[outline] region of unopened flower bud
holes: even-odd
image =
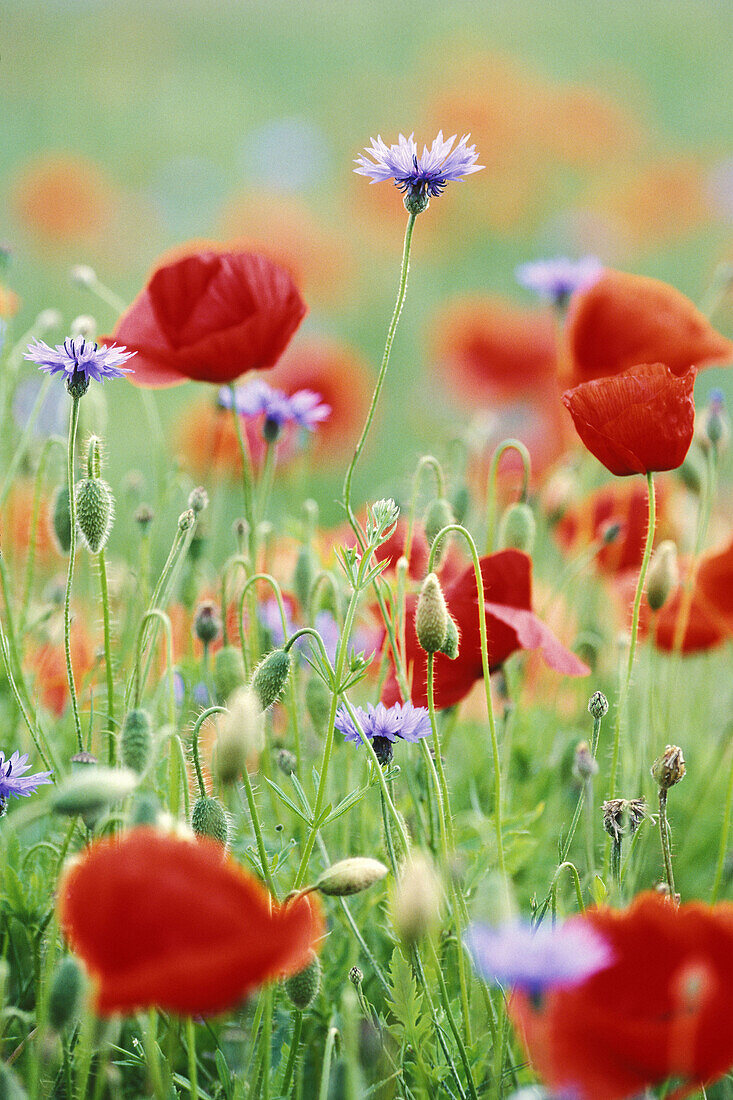
[[[302,609],[308,609],[311,589],[318,567],[318,563],[314,553],[310,546],[306,545],[300,548],[293,575],[293,590]]]
[[[71,542],[71,519],[68,487],[64,485],[59,487],[54,494],[51,511],[52,533],[60,553],[68,554]]]
[[[188,502],[189,507],[197,516],[209,506],[209,499],[208,494],[202,486],[198,486],[193,489],[189,495]]]
[[[131,827],[153,826],[157,824],[160,812],[160,808],[158,800],[155,795],[150,792],[140,792],[135,798],[130,817],[130,823]]]
[[[689,452],[687,456],[681,465],[676,471],[678,476],[689,491],[697,495],[701,494],[703,482],[703,477],[699,461],[695,458],[693,453]]]
[[[419,644],[426,653],[434,653],[439,651],[443,645],[448,629],[449,614],[441,586],[435,573],[431,573],[425,578],[420,594],[415,615],[415,628]]]
[[[221,635],[222,625],[217,606],[213,601],[207,600],[200,603],[196,609],[193,621],[193,629],[196,636],[205,646],[209,645]]]
[[[358,893],[368,888],[385,877],[389,869],[378,860],[367,857],[355,857],[342,860],[323,871],[314,885],[322,893],[328,896],[344,897]]]
[[[152,725],[148,712],[142,708],[133,708],[126,714],[121,731],[121,752],[123,763],[133,771],[140,775],[145,771],[149,760],[153,742]]]
[[[95,318],[90,315],[78,315],[71,323],[69,332],[72,338],[81,336],[90,341],[94,342],[97,330],[97,324]]]
[[[305,695],[306,708],[316,733],[320,733],[325,729],[331,706],[332,692],[319,674],[313,674],[306,684]]]
[[[63,321],[63,316],[59,310],[54,308],[48,308],[39,312],[36,318],[35,327],[40,330],[46,330],[60,327]]]
[[[178,521],[178,528],[181,533],[183,533],[191,529],[196,521],[196,517],[194,511],[190,508],[180,514]]]
[[[289,776],[293,775],[296,769],[297,761],[296,756],[289,750],[284,748],[279,750],[277,757],[277,764],[279,768],[285,775]]]
[[[582,741],[576,746],[573,769],[574,775],[583,782],[590,780],[598,771],[599,767],[591,752],[590,747],[587,741]]]
[[[451,504],[455,522],[462,525],[467,516],[470,505],[470,491],[466,485],[461,485],[452,493]]]
[[[452,616],[448,615],[447,620],[447,625],[445,637],[439,651],[452,660],[457,658],[459,651],[459,633],[458,628]]]
[[[109,485],[100,477],[89,477],[78,482],[75,491],[75,496],[77,515],[77,526],[84,542],[92,554],[98,554],[105,546],[110,533],[114,516],[114,499]]]
[[[431,931],[438,921],[441,897],[441,885],[433,866],[427,858],[418,853],[413,855],[405,864],[395,888],[392,908],[393,922],[398,935],[406,944],[414,944]]]
[[[230,699],[228,712],[223,716],[218,729],[214,767],[216,774],[222,783],[234,783],[243,773],[250,758],[257,758],[264,747],[264,722],[259,700],[251,688],[242,686],[236,690]]]
[[[577,488],[577,477],[570,469],[562,468],[555,471],[548,479],[542,492],[542,503],[549,522],[556,523],[562,518],[573,499]]]
[[[253,673],[252,686],[260,701],[261,708],[264,712],[277,701],[285,686],[289,676],[291,664],[290,654],[282,648],[273,651],[263,659]]]
[[[667,745],[662,755],[656,759],[651,769],[651,774],[661,790],[667,790],[681,781],[685,775],[686,769],[682,749],[678,746]]]
[[[456,521],[449,501],[443,497],[433,500],[426,510],[423,522],[426,538],[429,546],[432,547],[440,531]],[[442,559],[448,545],[448,535],[441,540],[434,558],[434,564],[438,565]]]
[[[78,1014],[81,996],[84,984],[84,973],[77,959],[69,954],[59,962],[54,971],[51,981],[48,1005],[48,1016],[49,1022],[54,1031],[59,1032],[75,1021]]]
[[[232,645],[224,645],[216,654],[214,661],[213,675],[214,685],[219,702],[225,703],[236,689],[244,684],[245,678],[245,672],[241,650],[237,647]]]
[[[664,540],[659,545],[654,553],[649,566],[646,589],[646,598],[650,608],[654,611],[660,610],[667,600],[671,592],[679,582],[679,573],[676,544],[670,540]]]
[[[91,768],[85,768],[83,772],[73,774],[56,787],[51,798],[51,805],[56,812],[70,816],[98,813],[132,793],[138,783],[138,776],[129,768],[111,768],[98,766]]]
[[[350,982],[357,988],[361,987],[364,976],[362,970],[357,966],[353,966],[349,971],[348,977]]]
[[[618,521],[612,521],[603,525],[601,529],[601,538],[604,545],[610,545],[617,541],[623,531],[624,525]]]
[[[725,408],[725,401],[723,393],[720,389],[715,389],[710,392],[708,404],[703,413],[699,430],[699,439],[704,447],[710,447],[719,452],[725,450],[730,437],[730,421]]]
[[[141,504],[136,510],[134,514],[134,519],[140,529],[142,534],[146,534],[150,525],[154,518],[154,513],[151,507],[146,504]]]
[[[194,832],[197,837],[209,838],[214,840],[222,846],[226,846],[228,839],[228,825],[226,812],[222,806],[215,798],[205,797],[199,797],[194,804],[191,816],[191,825]]]
[[[319,991],[321,983],[321,965],[318,956],[311,950],[308,964],[300,971],[286,979],[283,984],[285,992],[292,1004],[300,1011],[305,1011],[314,1001]]]
[[[69,274],[72,284],[84,289],[91,289],[97,282],[97,274],[91,266],[83,264],[78,264],[71,267]]]
[[[588,711],[595,719],[599,719],[605,716],[609,709],[609,704],[605,695],[601,691],[596,691],[590,698],[588,705]]]
[[[504,513],[500,523],[498,540],[500,549],[517,549],[527,553],[531,553],[534,543],[536,532],[536,523],[534,515],[529,505],[524,502],[518,502],[509,506]]]

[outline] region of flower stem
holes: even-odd
[[[728,847],[728,837],[730,829],[731,815],[733,807],[733,758],[732,756],[729,772],[723,821],[721,829],[719,848],[714,881],[711,899],[713,905],[717,900],[722,881]]]
[[[667,803],[668,789],[659,788],[659,823],[661,844],[665,868],[665,873],[670,893],[670,899],[674,902],[676,893],[674,879],[671,851],[671,841],[667,813]]]
[[[293,1028],[288,1059],[279,1093],[280,1096],[286,1097],[288,1094],[300,1045],[300,1038],[302,1030],[303,1012],[295,1009],[293,1023]]]
[[[70,416],[68,442],[67,478],[69,497],[70,521],[70,536],[69,557],[64,606],[64,637],[67,677],[78,747],[78,751],[83,751],[84,747],[71,655],[71,622],[70,601],[76,549],[76,512],[74,474],[74,456],[79,414],[79,396],[73,396]]]
[[[198,1085],[198,1078],[196,1052],[196,1041],[194,1024],[191,1016],[186,1016],[186,1041],[188,1057],[189,1086],[190,1096],[191,1100],[198,1100],[199,1096]]]
[[[111,645],[111,632],[109,598],[105,552],[103,547],[99,552],[98,559],[101,598],[103,614],[104,648],[105,658],[107,701],[107,715],[108,757],[110,766],[114,766],[116,762],[115,716],[114,699],[114,680]]]
[[[616,713],[608,796],[609,800],[615,798],[619,763],[621,728],[626,708],[637,643],[641,601],[651,554],[655,531],[656,516],[655,492],[652,471],[647,476],[648,498],[648,527],[646,541],[634,599],[628,660],[625,678],[621,685]],[[604,864],[604,877],[608,872],[610,856],[611,838],[607,837]]]
[[[343,490],[344,503],[352,528],[357,531],[359,526],[351,506],[351,495],[353,474],[364,447],[374,416],[385,378],[395,333],[405,299],[407,284],[412,237],[417,214],[409,214],[404,240],[399,288],[392,318],[388,329],[383,356],[377,381],[363,430],[346,473]]]
[[[528,489],[531,466],[531,461],[528,449],[520,440],[510,438],[501,442],[493,454],[490,465],[487,488],[487,521],[486,554],[492,553],[495,548],[496,526],[496,498],[497,494],[496,483],[499,463],[504,454],[509,450],[515,450],[522,461],[523,469],[522,486],[520,500],[525,501]]]

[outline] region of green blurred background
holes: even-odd
[[[396,284],[404,214],[397,191],[352,175],[353,158],[376,133],[394,141],[400,129],[430,142],[437,129],[471,131],[486,170],[447,191],[418,223],[411,281],[386,399],[356,488],[359,495],[392,492],[424,448],[436,449],[469,422],[470,411],[443,389],[430,354],[431,317],[444,298],[480,290],[532,301],[513,281],[515,264],[539,255],[596,253],[607,264],[664,278],[701,302],[717,264],[733,258],[730,241],[733,218],[733,4],[699,0],[596,3],[589,0],[386,3],[372,2],[247,3],[15,0],[3,10],[0,188],[3,196],[1,237],[12,253],[3,282],[21,298],[12,333],[22,333],[40,308],[59,307],[66,326],[79,312],[95,314],[101,332],[109,332],[116,313],[68,280],[70,265],[85,262],[126,302],[134,297],[159,254],[191,238],[244,241],[252,247],[269,246],[299,266],[310,312],[299,338],[320,335],[341,339],[376,369]],[[121,383],[109,388],[108,438],[113,477],[132,466],[149,467],[150,439],[135,390]],[[327,519],[336,520],[341,462],[313,470],[304,489],[321,497]],[[173,433],[178,413],[199,394],[189,385],[158,394],[160,412]],[[730,334],[731,311],[725,302],[714,320]],[[705,375],[705,391],[724,374]]]

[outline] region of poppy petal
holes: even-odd
[[[591,670],[578,656],[563,646],[553,633],[533,612],[518,608],[514,608],[488,602],[484,604],[487,611],[503,622],[512,627],[516,632],[520,647],[525,650],[539,649],[546,664],[551,668],[566,675],[577,676],[589,675]]]

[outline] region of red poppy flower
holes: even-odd
[[[499,668],[510,655],[520,649],[528,650],[539,649],[546,664],[567,675],[587,675],[590,670],[577,656],[566,649],[531,609],[531,559],[521,551],[510,549],[480,559],[484,590],[490,671]],[[471,565],[443,588],[448,608],[458,627],[460,637],[458,657],[453,660],[436,653],[434,664],[435,704],[438,709],[453,706],[466,696],[475,682],[483,677],[475,568]],[[407,627],[405,634],[406,664],[411,680],[411,700],[414,705],[427,706],[427,663],[425,651],[418,644],[414,626],[417,597],[411,594],[406,603]],[[388,707],[401,698],[394,669],[385,685],[382,698]]]
[[[663,363],[642,364],[613,376],[583,383],[565,392],[562,399],[571,414],[577,431],[586,447],[614,475],[623,476],[675,469],[681,465],[691,444],[694,430],[694,368],[678,376]]]
[[[648,525],[648,505],[646,485],[641,481],[627,482],[615,481],[598,489],[567,509],[553,528],[553,532],[562,548],[574,554],[596,542],[600,544],[613,526],[619,527],[618,536],[601,546],[593,559],[600,571],[607,574],[617,574],[634,569],[634,584],[642,561]],[[667,486],[660,483],[656,496],[657,512],[657,538],[670,537],[667,503],[668,499]]]
[[[147,828],[137,828],[122,837],[95,842],[65,871],[59,886],[59,922],[73,949],[84,961],[96,982],[95,1009],[101,1016],[153,1007],[188,1015],[218,1013],[238,1003],[254,988],[275,977],[302,969],[323,930],[318,903],[308,897],[282,907],[275,904],[256,879],[227,857],[222,858],[221,848],[213,842],[184,840]]]
[[[733,356],[733,344],[718,333],[687,297],[669,285],[653,279],[608,269],[593,286],[575,295],[569,310],[566,334],[572,382],[577,383],[616,374],[642,363],[664,363],[676,374],[684,374],[693,366],[703,366],[730,360]]]
[[[708,651],[733,636],[733,538],[723,550],[709,553],[702,558],[697,574],[684,632],[681,641],[680,651],[685,654]],[[679,586],[659,612],[653,625],[654,643],[661,651],[672,652],[675,648],[680,617],[684,612],[683,588]],[[683,575],[689,572],[689,562],[683,563]]]
[[[200,251],[157,268],[142,291],[116,324],[114,339],[136,353],[133,382],[146,386],[168,386],[191,380],[215,383],[230,383],[249,370],[274,366],[306,313],[306,307],[288,272],[265,257],[254,253]]]
[[[581,1100],[625,1100],[671,1078],[681,1078],[685,1086],[699,1086],[717,1078],[733,1064],[733,1018],[728,1001],[733,980],[733,906],[727,903],[711,907],[695,902],[676,907],[655,893],[644,893],[626,911],[593,910],[584,917],[607,940],[615,960],[579,986],[551,991],[539,1002],[518,991],[511,997],[509,1013],[540,1076],[554,1090],[567,1089]]]

